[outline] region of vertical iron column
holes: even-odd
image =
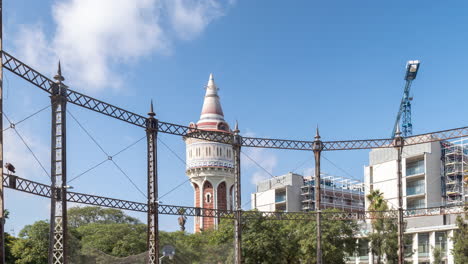
[[[51,103],[52,107],[51,161],[51,178],[52,182],[51,191],[51,209],[50,232],[49,259],[49,264],[60,264],[68,262],[67,245],[67,196],[66,165],[66,103],[67,87],[62,83],[64,79],[61,73],[60,61],[57,75],[53,78],[58,81],[52,87]]]
[[[320,176],[321,171],[320,166],[321,152],[323,148],[323,144],[320,139],[319,130],[317,126],[315,139],[312,146],[314,154],[315,162],[315,200],[316,222],[316,242],[317,246],[316,250],[317,260],[316,264],[322,264],[322,245],[321,240],[322,236],[321,231],[321,174]]]
[[[401,135],[400,129],[398,125],[393,143],[393,144],[397,151],[397,169],[398,191],[398,249],[398,264],[404,264],[404,231],[403,210],[403,204],[402,181],[402,154],[404,143],[404,139]]]
[[[146,131],[147,139],[147,150],[148,172],[147,192],[148,202],[147,228],[148,228],[147,232],[148,262],[150,264],[157,264],[159,260],[159,242],[158,209],[158,188],[157,165],[157,142],[158,120],[154,118],[155,114],[153,111],[153,104],[151,101],[150,111],[148,115]]]
[[[241,136],[239,135],[239,131],[237,122],[236,122],[233,139],[233,146],[234,160],[235,162],[234,166],[235,172],[235,204],[236,208],[235,211],[236,216],[235,221],[235,232],[234,236],[235,250],[235,259],[234,264],[242,264],[242,247],[241,249],[242,242],[242,223],[241,192],[241,169],[240,164]]]
[[[0,158],[0,182],[2,183],[0,187],[0,264],[4,264],[5,262],[4,234],[5,215],[4,214],[4,195],[3,178],[4,180],[3,171],[3,111],[3,57],[1,52],[0,55],[0,113]],[[3,11],[3,2],[4,1],[0,0],[0,51],[3,52],[3,21],[2,17]]]

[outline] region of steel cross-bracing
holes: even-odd
[[[49,264],[56,264],[67,263],[67,246],[68,242],[67,235],[67,187],[66,174],[67,170],[66,161],[66,101],[65,97],[67,88],[62,82],[64,79],[61,74],[61,69],[59,64],[58,72],[56,77],[57,83],[52,84],[51,106],[52,104],[51,161],[51,178],[52,182],[51,187],[52,194],[51,199],[50,244],[49,251]]]
[[[159,242],[158,207],[159,201],[157,201],[158,193],[157,161],[157,132],[158,120],[154,118],[155,114],[153,111],[153,105],[151,102],[151,108],[148,114],[149,116],[146,129],[147,141],[147,154],[148,180],[147,185],[148,189],[147,193],[148,203],[147,224],[147,235],[148,239],[147,243],[148,255],[148,264],[156,264],[159,260]]]
[[[236,264],[241,262],[241,220],[253,217],[250,213],[241,211],[240,204],[240,161],[235,165],[239,167],[236,176],[237,181],[236,185],[239,195],[236,199],[239,203],[234,211],[163,205],[156,201],[157,193],[157,162],[156,147],[157,132],[218,142],[239,147],[250,147],[312,151],[316,152],[317,141],[303,141],[297,140],[242,137],[237,133],[234,137],[229,133],[200,130],[196,128],[158,121],[151,116],[147,117],[137,114],[69,89],[62,83],[63,79],[59,71],[56,83],[6,52],[2,51],[0,63],[5,68],[43,90],[51,95],[52,105],[52,186],[48,189],[40,184],[13,176],[5,177],[3,183],[7,178],[9,185],[18,191],[24,186],[24,191],[51,198],[51,226],[50,263],[66,263],[67,259],[66,248],[67,239],[66,234],[66,201],[104,206],[122,209],[146,212],[148,216],[148,243],[150,258],[149,263],[154,263],[153,254],[157,260],[158,248],[157,220],[159,214],[173,214],[180,215],[180,210],[184,209],[186,215],[209,217],[217,217],[234,219],[236,224]],[[66,177],[66,131],[65,114],[67,101],[71,103],[142,128],[147,129],[148,143],[148,200],[146,204],[71,192],[67,192]],[[266,212],[256,217],[262,217],[267,220],[310,220],[315,219],[318,223],[317,233],[320,239],[320,219],[341,220],[356,220],[367,219],[376,215],[368,212],[360,213],[336,213],[328,214],[321,212],[319,207],[317,213],[282,213]],[[398,147],[393,139],[371,139],[367,140],[320,141],[320,151],[348,150],[386,148],[393,148]],[[402,139],[403,145],[411,145],[446,140],[468,136],[468,127],[458,128],[413,136]],[[395,213],[400,221],[404,217],[413,217],[426,215],[454,214],[464,212],[459,208],[440,207],[430,209],[406,210],[390,211],[385,214],[376,214],[385,217],[392,217]],[[0,165],[3,161],[3,151],[0,153]],[[318,167],[318,175],[320,175],[320,158],[319,156]],[[3,237],[0,242],[1,250],[3,250]],[[0,90],[0,109],[2,107],[1,92]],[[0,202],[3,208],[3,191]],[[0,136],[0,148],[4,145]],[[318,246],[318,255],[320,260],[320,251]],[[400,238],[400,249],[403,242]],[[3,254],[0,262],[3,263]],[[3,228],[3,220],[0,227]],[[0,78],[0,89],[2,84]]]
[[[5,242],[4,237],[5,239],[4,226],[5,222],[4,199],[4,191],[3,184],[0,188],[0,264],[5,264]],[[3,149],[3,114],[0,114],[0,131],[2,131],[0,134],[0,181],[4,180],[3,173],[4,162],[3,160],[4,156]],[[0,113],[3,113],[3,56],[0,56]],[[0,53],[3,49],[3,2],[4,1],[0,0]]]
[[[75,203],[119,209],[145,213],[149,211],[147,203],[131,201],[87,194],[74,192],[67,192],[67,201]],[[236,216],[234,210],[224,210],[172,205],[167,205],[159,204],[157,213],[167,215],[179,215],[182,210],[186,216],[211,217],[230,219],[234,220]],[[4,174],[3,187],[47,198],[51,198],[51,187],[48,185],[29,180],[13,175]],[[388,218],[392,218],[397,219],[399,210],[354,212],[321,212],[321,218],[327,220],[358,220]],[[268,212],[242,211],[241,215],[243,220],[255,219],[278,220],[314,221],[316,217],[316,212]],[[438,207],[433,207],[403,210],[404,217],[408,218],[426,216],[447,215],[452,214],[464,214],[464,206],[440,206]]]
[[[404,229],[403,206],[403,190],[402,167],[402,155],[404,144],[403,136],[402,138],[398,123],[397,127],[394,140],[394,144],[393,144],[397,151],[397,182],[398,204],[398,216],[397,220],[398,236],[398,264],[404,264]]]
[[[67,88],[67,101],[74,104],[85,108],[117,119],[146,129],[147,118],[143,116],[121,108],[72,90]],[[53,81],[5,51],[2,51],[3,67],[34,85],[51,94]],[[158,121],[158,131],[164,133],[195,138],[228,144],[232,144],[232,136],[227,133],[201,130],[176,124]],[[282,149],[312,151],[312,147],[313,141],[308,141],[281,139],[242,137],[241,145],[245,147],[252,147]],[[376,148],[393,148],[393,139],[388,138],[386,139],[346,140],[340,141],[323,141],[323,151],[344,150],[373,149]],[[468,127],[459,128],[412,136],[405,138],[405,145],[410,145],[451,139],[459,137],[468,136]]]
[[[316,223],[316,244],[317,264],[322,264],[322,251],[321,242],[322,238],[321,227],[321,198],[322,194],[321,189],[321,162],[320,164],[321,158],[321,153],[324,147],[322,141],[320,140],[320,136],[318,126],[316,132],[315,139],[313,143],[313,147],[315,166],[315,201]]]
[[[235,208],[234,231],[234,239],[235,257],[234,264],[242,264],[242,224],[241,191],[241,167],[240,163],[241,161],[240,157],[241,153],[241,144],[242,138],[239,134],[239,132],[237,121],[233,133],[233,145],[232,145],[234,157],[235,185],[234,183],[235,201]]]

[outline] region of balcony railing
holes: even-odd
[[[424,194],[425,192],[425,188],[424,184],[420,184],[422,185],[410,186],[409,185],[406,189],[406,194],[407,196],[412,195]]]
[[[416,175],[419,174],[423,174],[425,171],[424,164],[424,160],[419,160],[421,161],[411,162],[413,163],[408,163],[406,169],[406,176]]]

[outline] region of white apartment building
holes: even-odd
[[[259,182],[257,183],[256,192],[251,194],[251,203],[252,209],[256,209],[260,211],[279,211],[296,212],[301,210],[301,188],[304,184],[303,178],[300,174],[290,173]]]
[[[465,168],[468,155],[466,143],[464,139],[457,141],[428,143],[404,147],[402,157],[403,191],[403,203],[404,209],[414,209],[458,204],[464,202],[468,194],[465,181],[468,177],[468,172]],[[455,227],[456,215],[437,215],[406,218],[406,229],[405,234],[412,242],[406,245],[408,263],[428,264],[433,262],[433,254],[434,248],[441,248],[445,263],[451,264],[455,262],[450,250],[454,247],[451,238]],[[364,168],[366,190],[366,195],[371,191],[377,189],[381,191],[392,209],[397,209],[398,200],[397,189],[397,151],[393,149],[373,149],[369,155],[369,165]],[[373,263],[372,256],[369,252],[367,242],[361,238],[359,252],[348,263]],[[368,206],[368,201],[366,201],[366,209]],[[371,226],[368,221],[367,226]],[[363,231],[364,236],[367,231]]]
[[[300,174],[290,173],[259,182],[257,183],[256,192],[251,194],[251,201],[252,209],[256,209],[260,211],[284,211],[288,212],[311,211],[315,209],[315,180],[314,176],[304,177]],[[322,192],[322,201],[321,206],[323,209],[332,208],[342,209],[343,211],[356,212],[364,211],[364,192],[363,183],[359,181],[342,177],[327,175],[322,175],[321,184]]]

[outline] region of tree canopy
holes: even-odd
[[[146,225],[118,210],[95,207],[69,208],[70,225],[69,230],[71,263],[145,263],[147,237],[146,232]],[[316,221],[287,221],[267,220],[258,212],[252,212],[258,214],[258,217],[244,220],[243,225],[242,239],[243,257],[245,263],[315,263],[316,251]],[[233,220],[221,219],[217,230],[206,230],[200,233],[192,234],[183,231],[169,232],[160,231],[160,247],[170,244],[176,248],[176,254],[174,260],[164,259],[163,263],[232,263],[234,251],[233,242]],[[12,243],[12,254],[15,260],[10,263],[25,264],[32,264],[47,263],[49,234],[49,223],[45,221],[38,221],[31,225],[26,226]],[[357,224],[353,221],[327,221],[324,216],[323,227],[323,258],[325,263],[345,263],[346,255],[352,255],[356,248],[356,240]]]

